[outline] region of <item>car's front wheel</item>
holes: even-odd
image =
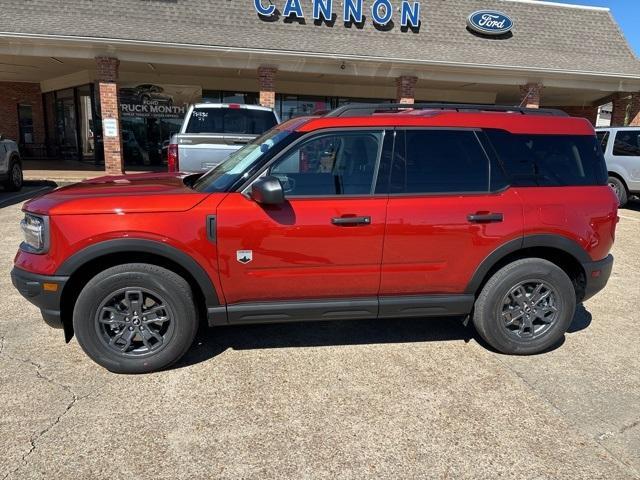
[[[537,258],[529,258],[513,262],[500,269],[488,280],[477,299],[475,305],[473,322],[480,336],[491,346],[500,352],[510,354],[528,355],[543,352],[559,342],[571,324],[576,309],[576,296],[573,284],[567,274],[556,265],[546,260]]]
[[[73,322],[75,333],[79,343],[90,358],[110,371],[118,373],[147,373],[165,368],[180,359],[192,344],[198,325],[197,314],[191,289],[186,280],[173,272],[155,265],[145,264],[126,264],[110,268],[98,274],[88,282],[79,295],[74,309]]]

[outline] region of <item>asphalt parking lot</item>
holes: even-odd
[[[456,319],[332,322],[315,324],[227,327],[202,332],[184,361],[172,370],[144,376],[115,376],[88,360],[75,341],[65,346],[61,332],[45,326],[37,309],[22,299],[10,284],[9,272],[19,240],[20,202],[0,209],[3,240],[0,246],[0,448],[0,479],[45,478],[118,478],[153,479],[198,478],[426,478],[609,479],[640,478],[640,342],[638,316],[640,309],[640,202],[620,212],[615,268],[607,290],[580,308],[563,344],[549,353],[531,357],[508,357],[487,350]]]

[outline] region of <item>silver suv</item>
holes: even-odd
[[[608,183],[615,192],[619,200],[620,206],[624,206],[628,202],[629,196],[640,195],[640,127],[608,127],[597,129],[597,135],[605,155],[609,176]]]
[[[16,142],[4,138],[0,133],[0,184],[8,191],[16,191],[22,189],[23,179],[22,166],[19,151]]]

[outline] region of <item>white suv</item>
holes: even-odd
[[[8,191],[17,191],[22,188],[23,180],[22,166],[18,148],[16,142],[4,138],[0,133],[0,184]]]
[[[619,200],[620,206],[624,206],[631,195],[640,195],[640,127],[608,127],[597,129],[597,135],[605,155],[609,176],[608,183],[615,192]]]

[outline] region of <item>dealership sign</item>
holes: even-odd
[[[332,22],[340,15],[344,23],[352,23],[361,24],[365,18],[363,0],[343,0],[342,10],[337,5],[337,0],[311,0],[313,20],[319,21]],[[284,0],[281,12],[271,0],[254,0],[254,7],[260,18],[267,19],[277,18],[280,13],[286,18],[303,20],[308,12],[303,11],[302,0]],[[400,24],[403,27],[420,28],[420,1],[402,0],[398,9]],[[394,17],[394,6],[390,0],[374,0],[370,9],[371,17],[374,23],[381,26],[388,26]]]
[[[123,117],[156,118],[164,119],[171,118],[177,119],[184,117],[188,105],[200,99],[202,95],[201,87],[174,85],[142,84],[134,84],[129,86],[125,85],[119,89],[120,112]]]
[[[481,10],[473,13],[468,17],[467,24],[470,29],[480,34],[496,36],[507,34],[513,29],[514,23],[510,17],[502,12],[490,10]]]

